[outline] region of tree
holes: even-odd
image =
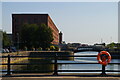
[[[40,46],[44,49],[48,47],[50,47],[50,45],[53,40],[53,36],[51,28],[45,25],[46,24],[41,24],[41,25],[38,30],[38,33],[36,33],[41,35],[39,35],[37,40],[40,41]]]
[[[116,49],[120,50],[120,44],[119,43],[115,43],[113,42],[109,44],[108,43],[107,48],[112,49]]]
[[[113,42],[107,45],[107,47],[111,49],[113,49],[115,47],[115,43]]]
[[[36,48],[42,47],[41,48],[43,49],[48,48],[53,40],[53,36],[51,28],[47,26],[44,24],[39,25],[33,24],[24,24],[21,29],[20,34],[20,39],[22,43],[22,47],[25,46],[23,47],[27,46],[29,49],[33,47]]]
[[[6,33],[7,32],[2,32],[3,34],[3,41],[2,39],[3,44],[3,48],[7,47],[11,45],[11,42]]]
[[[0,51],[2,51],[2,37],[3,39],[2,31],[0,29]]]
[[[20,37],[21,47],[26,47],[30,48],[35,47],[35,46],[34,42],[35,44],[36,31],[38,28],[39,27],[35,24],[24,24],[21,29],[20,33]]]

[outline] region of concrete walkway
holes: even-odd
[[[74,76],[70,77],[61,76],[59,77],[5,77],[1,79],[4,80],[120,80],[120,77],[72,77]]]
[[[111,77],[111,74],[110,74],[105,77],[99,75],[101,74],[60,74],[57,76],[53,76],[53,74],[36,74],[38,73],[34,74],[35,73],[31,74],[33,73],[29,74],[13,74],[9,76],[7,76],[3,75],[2,80],[120,80],[120,75],[118,78],[118,75],[113,75],[113,73]]]

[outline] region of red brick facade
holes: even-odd
[[[31,24],[35,24],[39,25],[43,23],[44,24],[45,24],[50,27],[53,31],[53,36],[54,40],[53,40],[52,44],[58,44],[59,42],[59,31],[54,23],[48,14],[12,14],[12,30],[13,38],[13,42],[17,43],[17,34],[20,30],[21,26],[26,23]]]

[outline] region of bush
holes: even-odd
[[[52,46],[54,45],[50,46],[50,50],[58,51],[59,49],[59,47],[57,46]]]
[[[51,48],[46,48],[47,51],[51,50],[49,49]]]
[[[55,46],[51,45],[53,46],[50,46],[50,50],[55,50]]]
[[[55,51],[59,51],[59,47],[57,46],[55,46]]]
[[[42,48],[40,47],[39,46],[38,51],[42,51]]]

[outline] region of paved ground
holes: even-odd
[[[119,77],[115,75],[116,76],[111,76],[111,74],[108,75],[104,77],[102,76],[99,75],[101,74],[91,74],[93,75],[89,74],[76,74],[78,75],[74,74],[60,74],[57,76],[53,76],[53,74],[13,74],[10,76],[4,76],[3,75],[2,80],[120,80],[120,75]]]
[[[64,77],[60,76],[62,77],[5,77],[1,79],[4,80],[120,80],[120,78],[118,77],[66,77],[62,76]]]

